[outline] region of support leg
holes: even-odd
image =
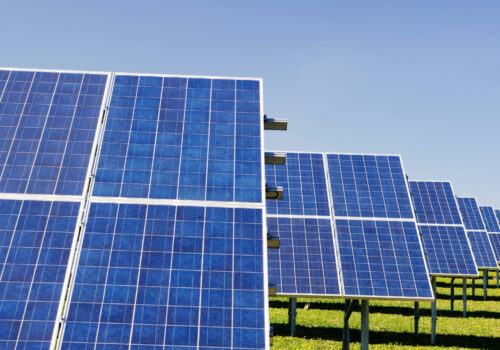
[[[351,314],[354,306],[357,304],[357,301],[350,300],[346,300],[345,303],[344,324],[342,339],[342,350],[349,350],[350,342],[350,338],[349,319]]]
[[[463,278],[463,318],[466,318],[467,316],[467,279],[465,278]]]
[[[434,345],[436,344],[436,332],[437,312],[437,302],[436,283],[436,279],[437,278],[433,277],[431,279],[432,287],[436,300],[433,301],[431,305],[431,344]]]
[[[454,311],[454,278],[451,278],[450,295],[450,310],[453,311]]]
[[[415,336],[418,336],[419,330],[419,320],[420,316],[419,307],[419,302],[414,302],[414,330]]]
[[[472,281],[472,295],[474,298],[475,294],[475,279],[473,276]]]
[[[485,302],[487,298],[487,294],[488,276],[488,270],[483,270],[483,299]]]
[[[497,269],[496,272],[496,285],[498,289],[500,287],[499,278],[500,280],[499,275],[499,269]]]
[[[291,337],[296,335],[296,311],[297,299],[295,298],[290,298],[289,301],[289,313],[288,311],[289,319],[289,323]]]
[[[362,300],[361,303],[361,350],[368,350],[369,348],[369,301],[367,300]]]

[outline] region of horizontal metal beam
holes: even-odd
[[[286,153],[278,152],[265,152],[265,164],[272,165],[285,165],[286,161]]]
[[[268,116],[264,116],[264,129],[267,130],[281,130],[286,131],[288,122],[287,119],[271,118],[266,117]]]

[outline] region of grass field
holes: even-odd
[[[438,315],[437,326],[437,346],[430,346],[430,303],[420,303],[420,335],[414,336],[414,315],[413,302],[390,302],[370,301],[370,331],[369,340],[371,349],[500,349],[500,288],[496,288],[496,279],[494,273],[490,271],[487,301],[483,301],[482,279],[476,281],[475,296],[472,296],[472,284],[469,278],[467,291],[468,299],[467,304],[468,318],[462,318],[462,279],[455,279],[455,303],[454,312],[450,311],[450,279],[437,278]],[[273,349],[341,349],[342,337],[344,300],[328,299],[298,299],[297,306],[296,337],[289,336],[288,317],[288,298],[270,298],[270,321],[274,328],[274,342]],[[358,305],[350,317],[351,341],[351,349],[360,349],[360,310]]]

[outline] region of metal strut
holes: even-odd
[[[350,342],[350,338],[349,319],[352,313],[354,307],[358,304],[358,300],[351,300],[347,299],[345,302],[344,317],[344,324],[342,338],[342,350],[349,350]]]
[[[435,299],[431,304],[431,344],[434,345],[436,344],[436,333],[437,313],[437,303],[436,282],[436,277],[431,277],[431,282],[433,291],[435,298]]]
[[[419,323],[420,315],[419,306],[419,302],[414,302],[414,332],[416,336],[418,335],[419,331]]]
[[[463,318],[466,318],[467,316],[467,279],[465,278],[463,278]]]
[[[295,298],[290,298],[289,301],[289,312],[288,310],[289,322],[290,332],[291,336],[295,336],[296,334],[296,313],[297,299]]]
[[[483,299],[485,302],[487,298],[487,294],[488,278],[488,270],[483,270]]]
[[[361,350],[368,350],[369,348],[369,301],[367,300],[362,300],[361,303]]]
[[[455,278],[451,278],[450,293],[450,310],[453,311],[454,311],[454,282]]]

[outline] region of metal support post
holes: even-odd
[[[357,300],[346,300],[345,302],[344,319],[344,325],[342,337],[342,350],[349,350],[350,344],[350,338],[349,319],[351,314],[354,306],[357,305]]]
[[[361,303],[361,350],[368,350],[369,348],[369,301],[367,300],[362,300]]]
[[[414,332],[416,336],[418,335],[419,331],[419,320],[420,316],[419,307],[419,302],[414,302]]]
[[[436,277],[431,277],[431,282],[433,291],[436,299],[431,303],[431,344],[434,345],[436,344],[436,333],[437,313],[437,303],[436,282]]]
[[[486,270],[483,270],[483,299],[485,302],[487,298],[487,294],[488,278],[488,270],[484,269]]]
[[[498,289],[500,287],[499,278],[499,269],[497,269],[496,272],[496,285]]]
[[[288,313],[289,319],[288,318],[290,331],[291,336],[295,336],[296,334],[296,311],[297,299],[295,298],[290,298],[289,301],[289,309]]]
[[[454,278],[451,278],[450,295],[450,310],[453,311],[454,311]]]
[[[473,276],[472,281],[472,296],[475,296],[475,279]]]
[[[463,318],[466,318],[467,316],[467,279],[465,278],[463,278]]]

